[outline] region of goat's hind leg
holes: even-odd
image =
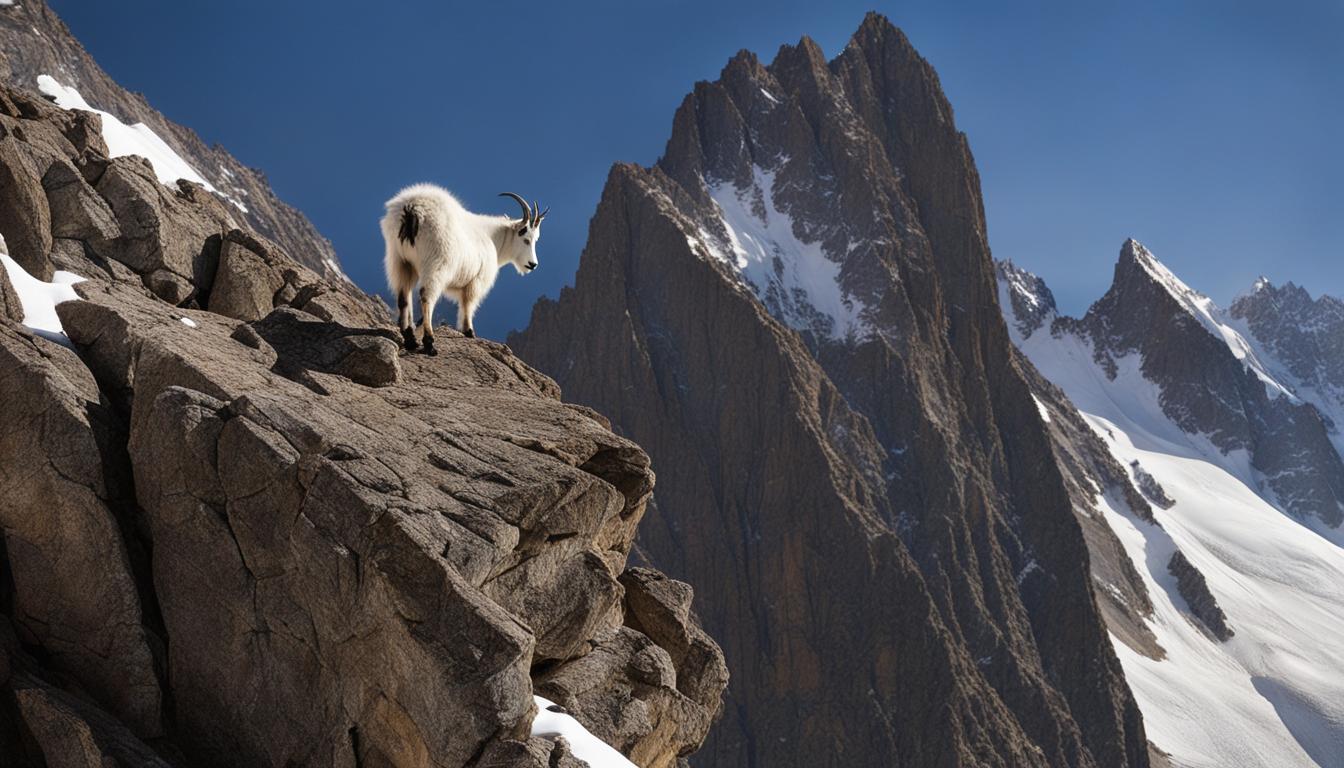
[[[415,351],[419,345],[414,334],[413,315],[410,303],[413,289],[418,278],[415,268],[405,261],[395,257],[390,253],[388,257],[389,271],[389,280],[396,295],[398,308],[398,326],[401,331],[405,348],[409,351]]]
[[[462,288],[458,299],[458,328],[466,338],[475,338],[473,322],[474,313],[479,302],[470,286]]]
[[[433,310],[443,289],[439,284],[426,282],[421,285],[419,292],[421,309],[422,343],[424,347],[424,353],[431,356],[438,355],[434,343],[433,320],[432,321]]]
[[[412,322],[412,311],[410,303],[412,295],[412,288],[408,287],[399,291],[397,297],[399,316],[399,326],[403,339],[405,349],[411,352],[417,351],[419,345],[414,330],[414,326]]]

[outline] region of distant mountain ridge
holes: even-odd
[[[1040,375],[1030,378],[1088,540],[1096,592],[1152,740],[1181,766],[1332,766],[1344,752],[1344,599],[1338,587],[1344,577],[1344,531],[1341,527],[1338,393],[1344,382],[1339,361],[1341,302],[1327,295],[1314,300],[1299,286],[1276,287],[1263,278],[1226,311],[1179,279],[1142,245],[1130,239],[1121,249],[1112,286],[1080,319],[1059,316],[1045,281],[1006,261],[998,264],[1000,303],[1015,343]]]

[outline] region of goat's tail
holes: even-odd
[[[420,217],[416,210],[410,205],[403,206],[398,238],[401,242],[414,247],[415,240],[418,235],[420,224]]]

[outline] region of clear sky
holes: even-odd
[[[378,220],[383,202],[407,183],[440,182],[477,210],[513,213],[512,203],[495,195],[511,189],[552,207],[539,249],[541,268],[529,277],[504,273],[476,319],[480,334],[497,339],[526,323],[535,298],[570,284],[607,171],[615,160],[652,164],[662,152],[675,109],[696,80],[714,79],[733,52],[748,47],[769,62],[779,46],[809,34],[832,57],[873,7],[894,20],[937,69],[981,170],[993,252],[1044,275],[1066,312],[1079,313],[1106,289],[1121,242],[1133,235],[1195,287],[1225,304],[1260,275],[1344,297],[1344,2],[975,2],[912,0],[899,3],[686,1],[498,3],[238,0],[231,2],[49,0],[93,55],[124,87],[143,92],[159,110],[266,172],[279,195],[305,212],[333,242],[348,272],[367,289],[383,290]]]

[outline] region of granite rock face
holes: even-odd
[[[100,68],[45,0],[27,0],[0,8],[0,83],[36,91],[38,77],[45,74],[78,91],[94,107],[109,112],[127,124],[145,123],[219,192],[218,200],[234,200],[228,207],[239,226],[282,245],[294,261],[328,278],[341,279],[337,258],[329,242],[321,236],[304,215],[276,197],[262,171],[244,165],[219,145],[207,145],[193,130],[170,121],[154,109],[140,94],[124,90]],[[96,122],[80,123],[82,141],[101,144]],[[0,144],[0,175],[4,174],[4,149]],[[61,227],[74,226],[69,220],[59,217]]]
[[[783,47],[768,66],[746,51],[731,60],[716,83],[698,83],[677,112],[665,155],[652,169],[618,164],[608,178],[574,287],[536,305],[530,327],[509,342],[579,401],[609,414],[617,428],[649,449],[662,479],[639,542],[650,563],[697,586],[696,611],[725,651],[732,678],[725,714],[696,761],[711,765],[1148,765],[1144,728],[1113,653],[1092,587],[1084,537],[998,308],[975,166],[932,69],[887,20],[871,14],[840,56],[828,63],[811,39]]]
[[[26,265],[40,276],[62,268],[88,278],[74,287],[82,299],[56,306],[64,334],[34,333],[7,278],[0,281],[0,397],[6,405],[0,431],[0,710],[0,752],[15,765],[334,766],[580,766],[564,739],[529,738],[536,689],[568,701],[580,723],[645,766],[673,766],[706,738],[728,679],[721,653],[694,620],[687,586],[625,564],[655,483],[648,455],[589,408],[561,403],[559,388],[500,345],[445,331],[439,357],[402,357],[386,308],[340,277],[325,277],[291,259],[285,247],[239,225],[216,197],[188,184],[169,189],[135,158],[108,159],[95,143],[77,143],[84,119],[27,92],[0,86],[0,140],[23,160],[0,225],[7,243],[27,242]],[[13,237],[45,225],[48,236]]]
[[[1249,293],[1237,298],[1229,308],[1232,317],[1245,320],[1252,332],[1300,382],[1324,391],[1338,390],[1344,387],[1344,302],[1333,296],[1323,295],[1315,299],[1303,288],[1291,282],[1279,288],[1262,277]]]
[[[4,395],[5,425],[0,435],[0,456],[6,457],[0,473],[0,523],[12,589],[9,617],[21,642],[42,648],[50,667],[75,677],[113,713],[142,735],[155,736],[162,734],[161,644],[142,598],[144,551],[133,530],[134,490],[129,483],[125,428],[90,372],[73,351],[8,322],[0,330],[0,390]]]

